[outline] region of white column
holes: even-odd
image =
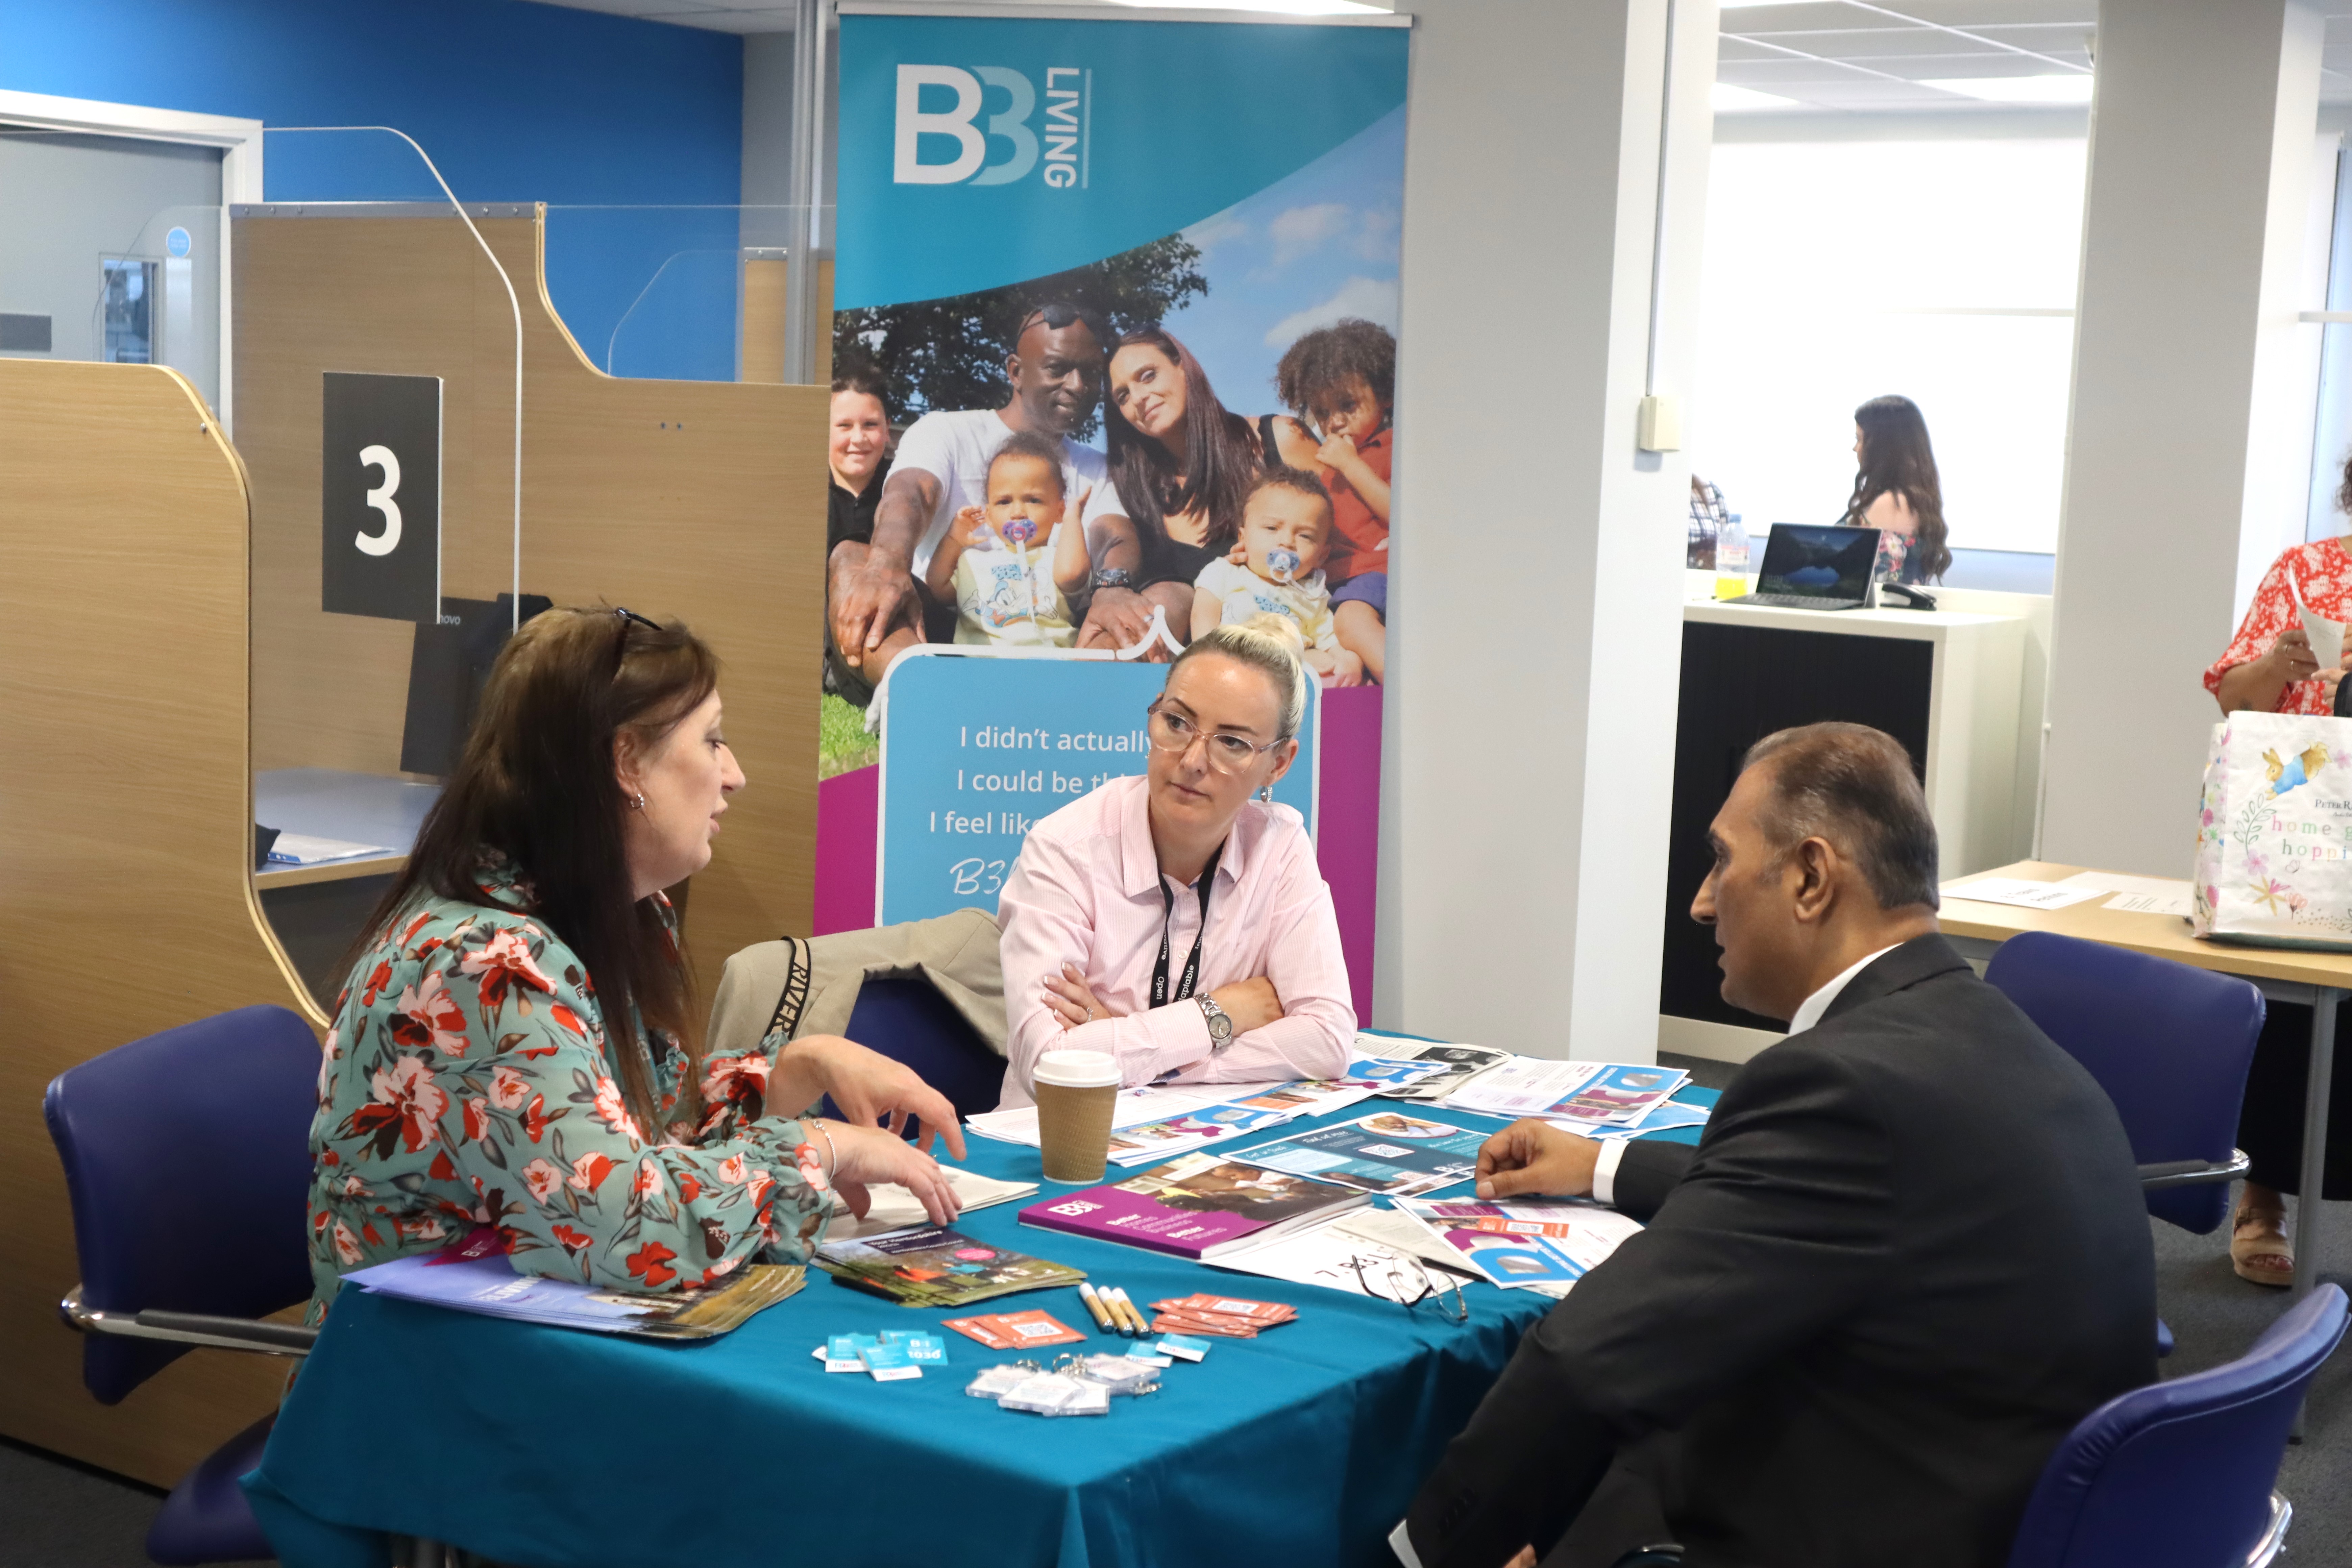
[[[1688,393],[1717,32],[1714,0],[1422,0],[1416,26],[1404,219],[1392,644],[1386,699],[1378,1016],[1385,1025],[1537,1054],[1647,1061],[1654,1052],[1664,902],[1696,890],[1663,887],[1674,748],[1688,466],[1682,455],[1637,453],[1634,426],[1644,380],[1668,20],[1672,14],[1676,69],[1668,162],[1664,325],[1657,391]]]
[[[2220,711],[2199,678],[2226,645],[2257,578],[2280,550],[2301,540],[2315,375],[2306,366],[2317,329],[2297,325],[2310,196],[2323,22],[2302,0],[2102,0],[2099,19],[2068,462],[2057,577],[2041,854],[2044,859],[2173,878],[2187,875],[2193,852],[2194,805],[2207,736]]]

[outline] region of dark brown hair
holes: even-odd
[[[873,396],[882,406],[886,422],[892,418],[886,382],[879,374],[867,367],[856,366],[846,369],[832,380],[830,389],[833,394],[855,393]]]
[[[1869,399],[1853,412],[1863,440],[1862,458],[1843,521],[1851,526],[1867,526],[1860,521],[1878,496],[1891,491],[1900,494],[1919,520],[1916,545],[1921,579],[1938,582],[1952,562],[1941,505],[1938,474],[1923,414],[1912,401],[1897,395]]]
[[[1067,489],[1063,471],[1066,450],[1060,439],[1024,430],[1013,432],[990,458],[987,472],[987,487],[992,489],[992,473],[997,463],[1008,458],[1026,458],[1044,462],[1052,475],[1057,489],[1067,501]]]
[[[1859,868],[1882,909],[1938,908],[1937,834],[1911,757],[1895,738],[1869,726],[1844,722],[1823,722],[1776,731],[1759,741],[1746,752],[1742,771],[1770,763],[1768,799],[1759,823],[1777,854],[1784,855],[1807,837],[1823,837]]]
[[[1277,394],[1302,419],[1310,419],[1310,409],[1319,395],[1337,386],[1350,375],[1361,376],[1384,409],[1393,405],[1396,349],[1395,339],[1386,329],[1363,319],[1345,318],[1330,326],[1304,334],[1290,346],[1278,363],[1276,378]]]
[[[1165,516],[1200,509],[1209,517],[1205,546],[1225,548],[1238,536],[1242,511],[1260,461],[1245,419],[1226,410],[1214,395],[1204,369],[1179,340],[1157,327],[1145,327],[1120,338],[1112,354],[1134,345],[1155,349],[1177,367],[1186,385],[1186,463],[1181,474],[1167,449],[1132,426],[1111,396],[1103,402],[1110,469],[1121,501],[1145,543],[1146,562],[1151,557],[1153,544],[1167,542]]]
[[[648,752],[715,690],[719,665],[709,648],[680,622],[656,627],[606,608],[558,608],[527,621],[502,649],[486,685],[462,758],[426,817],[403,871],[379,905],[362,941],[374,942],[425,895],[481,905],[482,857],[492,850],[509,857],[534,892],[533,915],[574,953],[586,973],[564,976],[593,991],[604,1016],[605,1054],[633,1114],[649,1140],[663,1136],[646,1044],[626,1035],[633,1005],[646,1026],[675,1033],[687,1049],[686,1092],[694,1092],[699,1052],[684,961],[651,899],[635,900],[625,845],[627,801],[615,773],[616,744]]]
[[[2338,510],[2352,515],[2352,458],[2347,458],[2342,480],[2336,494],[2336,504]]]
[[[1319,478],[1311,473],[1277,464],[1266,468],[1249,488],[1244,504],[1262,491],[1272,489],[1285,489],[1321,500],[1328,510],[1331,505],[1331,497],[1328,489]]]

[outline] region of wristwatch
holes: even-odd
[[[1220,1053],[1230,1044],[1234,1035],[1234,1024],[1230,1016],[1208,994],[1197,994],[1194,999],[1202,1010],[1213,1044],[1213,1055]]]
[[[1092,576],[1092,586],[1097,589],[1108,588],[1132,589],[1132,574],[1127,568],[1114,567],[1097,568]]]

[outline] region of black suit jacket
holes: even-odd
[[[1546,1552],[1589,1498],[1621,1444],[1654,1434],[1665,1514],[1695,1568],[1999,1568],[2043,1461],[2075,1421],[2111,1396],[2153,1381],[2155,1311],[2151,1237],[2133,1153],[2111,1102],[2095,1081],[1936,935],[1888,952],[1849,982],[1818,1026],[1759,1054],[1724,1093],[1697,1148],[1635,1141],[1615,1175],[1615,1205],[1648,1224],[1536,1326],[1414,1501],[1408,1530],[1423,1568],[1497,1568],[1524,1544]]]

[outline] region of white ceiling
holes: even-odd
[[[1775,4],[1727,5],[1721,14],[1718,80],[1822,110],[1870,112],[1987,109],[1921,83],[1938,79],[2078,74],[2088,66],[2098,0],[1896,0],[1887,6],[1859,0],[1787,0]],[[541,0],[546,3],[735,33],[790,31],[794,0]],[[2331,0],[2321,98],[2331,102],[2352,101],[2352,0]],[[1312,8],[1314,0],[1171,0],[1177,5],[1219,4],[1265,10]],[[1362,9],[1412,9],[1412,0],[1357,0]],[[1116,10],[1119,0],[1057,0]]]

